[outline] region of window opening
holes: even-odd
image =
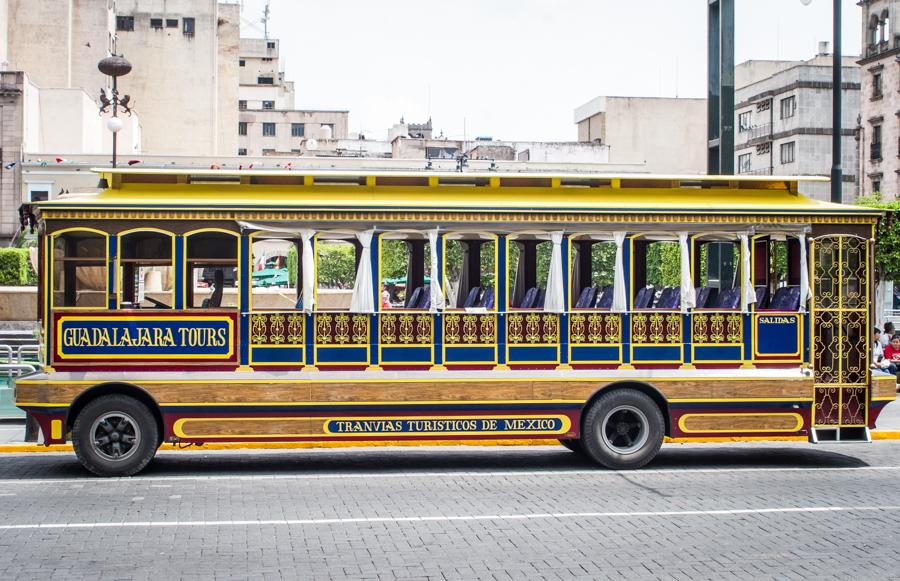
[[[53,237],[53,257],[52,286],[53,290],[52,307],[107,308],[107,285],[108,281],[106,237],[97,233],[86,231],[71,231]]]
[[[119,266],[119,306],[123,309],[139,309],[146,308],[169,309],[174,308],[173,294],[174,270],[172,249],[173,237],[169,234],[147,231],[140,231],[126,234],[120,237]]]
[[[287,310],[302,309],[301,288],[302,271],[300,265],[302,253],[300,239],[273,239],[263,238],[254,240],[252,247],[252,258],[251,293],[253,310]]]
[[[190,36],[194,35],[195,31],[195,19],[192,17],[184,17],[182,22],[183,24],[182,30],[184,35]]]
[[[185,279],[186,289],[186,307],[191,308],[238,308],[238,276],[237,269],[238,237],[224,232],[199,232],[186,237],[187,271]]]
[[[795,96],[790,96],[785,98],[781,99],[780,108],[781,119],[786,119],[794,116],[796,109],[796,101]]]
[[[445,294],[448,298],[447,303],[450,308],[470,308],[492,310],[496,309],[496,238],[483,238],[476,235],[463,235],[463,238],[445,239],[445,261],[444,274],[446,282]]]
[[[571,286],[570,299],[574,309],[608,309],[612,308],[616,245],[613,241],[598,241],[587,239],[577,239],[572,242]]]
[[[275,123],[269,123],[267,122],[262,124],[262,132],[263,136],[275,136],[276,132]]]
[[[357,269],[361,255],[362,247],[355,237],[344,239],[327,239],[317,238],[315,245],[316,269],[316,309],[321,310],[349,310],[352,297],[352,291],[355,283]]]
[[[134,31],[134,16],[116,16],[116,31]]]
[[[379,302],[381,310],[395,308],[427,310],[431,308],[431,247],[429,241],[423,238],[410,237],[403,239],[380,239],[380,293]]]
[[[756,310],[777,310],[796,311],[799,307],[800,294],[799,290],[800,280],[800,243],[798,237],[764,236],[755,239],[754,246],[753,282],[757,297]]]
[[[305,133],[305,124],[301,123],[291,123],[291,132],[293,137],[303,137]]]
[[[653,241],[634,237],[632,245],[633,263],[632,308],[636,310],[645,309],[676,309],[680,307],[681,259],[679,242],[675,241]]]
[[[695,308],[701,309],[736,310],[741,308],[741,282],[740,241],[733,241],[694,240],[693,272],[695,291]]]
[[[508,307],[515,309],[543,309],[546,296],[546,289],[552,250],[552,243],[548,240],[527,238],[508,240],[508,265],[507,280],[509,292],[508,301]]]

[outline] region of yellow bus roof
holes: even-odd
[[[40,209],[245,210],[249,211],[344,210],[419,210],[563,212],[701,212],[720,213],[881,214],[877,209],[838,204],[813,199],[798,193],[799,182],[827,182],[828,178],[813,176],[729,176],[514,172],[471,172],[372,170],[329,170],[289,169],[268,170],[209,169],[199,170],[168,169],[103,168],[94,170],[109,186],[98,193],[65,195],[34,205]]]

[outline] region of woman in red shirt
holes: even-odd
[[[889,345],[884,350],[884,359],[890,362],[890,365],[887,370],[892,373],[895,373],[898,368],[900,368],[900,335],[895,335],[891,337]]]

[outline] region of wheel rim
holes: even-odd
[[[623,455],[633,454],[642,448],[649,438],[648,427],[648,421],[646,415],[638,408],[628,405],[621,405],[608,412],[600,426],[600,435],[603,443],[616,453]]]
[[[124,461],[136,453],[141,441],[141,430],[136,420],[128,414],[123,412],[109,412],[99,417],[93,422],[90,434],[93,450],[104,459],[111,461]]]

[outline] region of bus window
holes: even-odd
[[[316,241],[315,248],[316,270],[316,308],[322,310],[349,310],[362,248],[357,239],[325,239],[320,236]]]
[[[293,240],[261,238],[254,240],[252,247],[251,302],[252,310],[292,310],[301,308],[302,271],[299,266],[302,254],[300,239]]]
[[[615,275],[615,266],[616,244],[611,241],[599,241],[582,238],[572,240],[571,288],[570,299],[574,309],[602,309],[607,310],[612,307],[614,292],[613,287]]]
[[[186,307],[191,308],[238,308],[238,235],[217,231],[202,231],[186,236],[187,265],[186,282]]]
[[[680,308],[681,254],[678,242],[673,240],[654,240],[634,237],[632,247],[632,309],[676,309]]]
[[[431,249],[429,241],[423,236],[410,234],[401,239],[381,237],[380,246],[380,279],[381,285],[379,305],[381,310],[395,308],[428,310],[431,306],[430,280],[431,262]]]
[[[174,308],[173,286],[174,282],[173,253],[173,242],[174,238],[171,234],[152,231],[137,231],[119,235],[119,272],[120,280],[119,304],[122,309],[139,308],[150,308],[169,309]]]
[[[731,241],[694,239],[693,270],[696,298],[696,308],[701,309],[735,310],[740,309],[741,266],[740,257],[741,247],[739,241]]]
[[[445,294],[449,308],[470,308],[492,310],[496,309],[496,282],[497,276],[495,255],[496,251],[496,238],[487,235],[469,234],[460,234],[445,237],[445,256],[444,275],[446,282]]]
[[[85,230],[74,230],[53,236],[52,295],[52,307],[106,308],[108,278],[107,271],[107,237],[101,233]]]
[[[756,237],[753,244],[754,252],[753,279],[758,298],[755,308],[762,309],[795,311],[799,308],[800,294],[800,243],[798,237],[773,235]]]
[[[528,235],[524,235],[508,241],[508,265],[507,282],[509,290],[508,299],[508,307],[514,309],[543,309],[546,293],[552,248],[552,243],[548,240],[539,240]]]

